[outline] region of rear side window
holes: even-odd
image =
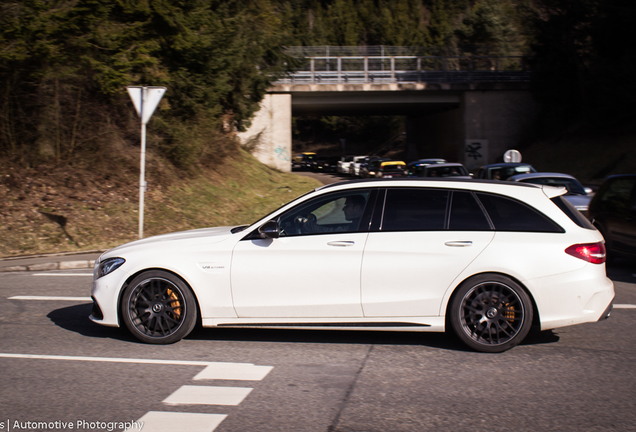
[[[498,195],[482,193],[477,193],[476,195],[483,205],[487,212],[494,226],[496,231],[535,232],[551,232],[560,233],[565,231],[549,218],[527,205],[515,200]]]
[[[551,199],[574,223],[580,227],[593,230],[596,229],[588,219],[570,203],[562,196],[558,196]]]
[[[468,192],[454,191],[452,195],[451,211],[449,217],[449,230],[465,231],[467,230],[478,231],[492,230],[486,216],[483,212],[481,207],[472,193]]]
[[[399,189],[387,189],[384,214],[381,224],[380,231],[420,231],[443,230],[445,226],[446,210],[448,201],[449,191],[445,190],[409,188]]]

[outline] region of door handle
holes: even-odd
[[[451,247],[465,247],[472,246],[472,241],[449,241],[444,243],[446,244],[444,245]]]
[[[333,241],[326,243],[330,246],[341,247],[345,247],[352,246],[356,243],[353,241]]]

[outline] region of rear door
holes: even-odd
[[[365,248],[362,264],[362,306],[365,317],[438,316],[442,299],[448,287],[454,280],[485,248],[495,236],[491,226],[472,193],[463,191],[452,191],[445,189],[411,188],[392,188],[386,190],[383,202],[384,211],[382,217],[375,220]]]

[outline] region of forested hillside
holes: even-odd
[[[124,88],[128,85],[168,86],[168,91],[153,120],[149,146],[179,168],[190,168],[201,162],[217,161],[233,147],[226,135],[246,126],[270,82],[294,67],[295,61],[285,54],[285,46],[344,45],[426,46],[433,52],[472,54],[523,54],[534,58],[537,96],[552,109],[549,116],[557,115],[559,122],[574,122],[582,115],[614,117],[634,105],[636,63],[631,25],[636,17],[632,0],[197,0],[129,1],[125,0],[17,1],[5,0],[0,6],[0,156],[25,166],[47,160],[63,163],[73,162],[76,155],[94,154],[136,144],[137,121]]]
[[[65,173],[55,181],[68,185],[106,182],[117,177],[132,179],[139,166],[139,122],[125,89],[129,85],[167,86],[167,91],[148,127],[149,184],[183,181],[226,165],[239,147],[234,131],[245,129],[270,83],[296,66],[297,60],[287,54],[285,47],[325,45],[386,45],[426,47],[432,54],[496,55],[526,55],[531,59],[534,72],[534,90],[543,107],[542,123],[535,129],[545,137],[585,123],[607,128],[630,123],[636,111],[636,47],[632,30],[636,15],[636,3],[632,0],[160,0],[3,0],[0,4],[0,215],[5,221],[30,212],[63,212],[55,208],[38,208],[46,204],[46,176]],[[367,119],[350,122],[329,118],[296,126],[304,128],[371,130]],[[109,181],[109,195],[119,195],[118,181]],[[23,204],[35,193],[44,193],[38,204]]]

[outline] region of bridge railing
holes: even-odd
[[[530,78],[530,71],[523,56],[453,56],[379,55],[337,56],[321,55],[319,56],[304,56],[300,67],[294,72],[279,80],[279,84],[329,84],[352,83],[449,83],[484,82],[528,82]]]

